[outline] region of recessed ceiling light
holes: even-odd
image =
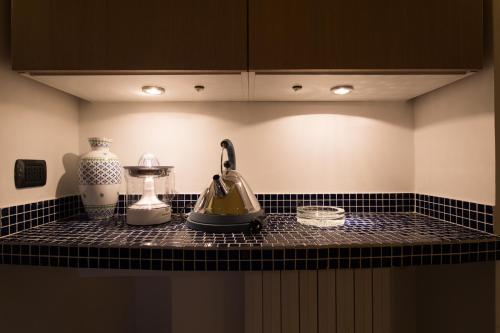
[[[345,95],[350,93],[355,88],[351,85],[343,85],[341,86],[336,86],[331,88],[330,91],[337,95]]]
[[[163,87],[157,86],[144,86],[143,85],[142,90],[145,94],[154,96],[159,95],[161,95],[165,93],[165,89]]]

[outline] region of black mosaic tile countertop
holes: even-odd
[[[214,234],[190,230],[178,216],[170,223],[158,226],[142,227],[128,226],[121,219],[105,222],[93,222],[80,218],[49,223],[8,236],[0,238],[1,254],[0,259],[2,264],[115,269],[132,269],[176,271],[213,271],[313,269],[407,266],[412,265],[464,263],[500,259],[500,239],[491,234],[414,213],[350,213],[344,226],[328,228],[319,228],[298,224],[294,215],[274,214],[269,216],[268,224],[260,233]]]

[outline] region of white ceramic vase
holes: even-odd
[[[118,157],[114,154],[110,152],[111,139],[94,137],[88,139],[90,145],[92,150],[82,156],[80,160],[78,173],[79,183],[79,190],[85,210],[90,219],[95,220],[105,220],[111,218],[114,214],[115,208],[118,201],[120,184],[122,179],[122,169]]]

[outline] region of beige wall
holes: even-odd
[[[496,1],[492,3],[491,9],[492,15],[492,42],[493,63],[497,65],[494,66],[494,77],[497,84],[494,84],[495,102],[495,114],[500,114],[500,3]],[[495,146],[496,156],[500,156],[500,117],[495,117]],[[495,221],[494,228],[496,234],[500,234],[500,210],[495,208],[494,214],[495,212],[494,221]],[[496,185],[496,196],[500,195],[500,181]],[[500,167],[496,166],[496,178],[500,177]],[[500,333],[500,316],[498,317],[498,332]],[[491,4],[491,0],[487,1]]]
[[[75,189],[74,176],[65,175],[65,167],[74,170],[74,155],[78,153],[78,99],[18,75],[10,70],[9,49],[9,8],[10,0],[0,0],[0,6],[0,157],[0,207],[16,204],[36,201],[74,193]],[[47,186],[39,188],[16,190],[13,178],[13,172],[15,160],[20,158],[37,159],[47,160],[48,171]]]
[[[113,151],[119,156],[125,165],[135,165],[143,152],[155,153],[162,164],[173,164],[177,170],[177,191],[199,193],[210,181],[212,175],[219,172],[220,158],[220,141],[225,138],[232,139],[236,147],[238,169],[247,179],[255,192],[265,193],[280,192],[393,192],[413,190],[413,118],[410,105],[406,103],[297,103],[245,103],[229,102],[225,103],[82,103],[80,111],[80,152],[88,151],[87,136],[107,136],[114,139]]]
[[[494,94],[493,25],[493,5],[496,1],[484,0],[484,45],[485,65],[483,70],[469,77],[414,99],[415,129],[415,192],[478,202],[494,205],[496,201],[495,195],[495,125]]]
[[[236,143],[239,169],[257,192],[387,192],[414,191],[491,204],[495,203],[495,182],[493,88],[493,70],[491,65],[482,72],[418,98],[413,103],[307,103],[82,103],[79,108],[77,99],[20,76],[10,70],[9,51],[9,0],[0,0],[0,113],[2,128],[0,135],[0,207],[76,193],[75,171],[77,155],[88,150],[86,138],[95,134],[115,138],[114,150],[125,164],[135,164],[141,153],[150,151],[158,155],[162,162],[177,166],[177,191],[182,192],[199,192],[210,180],[211,175],[218,172],[220,150],[217,143],[227,136]],[[17,158],[47,159],[48,165],[48,182],[44,188],[15,190],[13,179],[13,164]]]
[[[415,129],[415,191],[419,193],[441,196],[495,205],[495,140],[494,117],[493,66],[488,65],[483,71],[445,87],[420,97],[414,99]]]

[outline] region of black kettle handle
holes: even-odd
[[[232,170],[236,170],[236,164],[235,151],[234,147],[232,143],[229,139],[224,139],[221,143],[221,147],[227,151],[228,159],[228,160],[224,162],[224,168]]]

